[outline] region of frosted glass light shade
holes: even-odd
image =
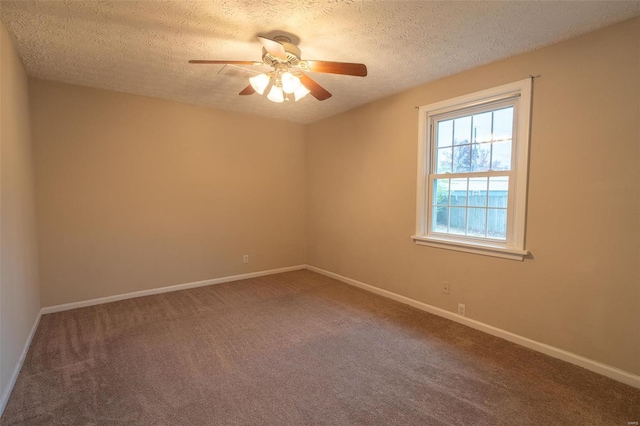
[[[300,86],[300,79],[289,72],[286,72],[281,75],[282,88],[285,93],[289,94],[294,93],[296,89]]]
[[[279,103],[284,101],[284,97],[282,88],[274,85],[267,96],[268,99],[274,102],[278,102]]]
[[[263,94],[265,90],[269,83],[270,79],[268,75],[266,74],[259,74],[259,75],[249,78],[250,83],[254,90],[261,95]]]
[[[311,92],[304,86],[305,85],[300,84],[299,85],[294,92],[295,101],[297,101],[305,96]]]

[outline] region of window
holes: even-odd
[[[521,260],[528,253],[524,248],[524,241],[531,92],[531,79],[521,81],[460,97],[420,107],[417,212],[416,234],[412,237],[417,244]]]

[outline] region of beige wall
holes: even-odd
[[[302,264],[306,261],[304,126],[276,120],[66,84],[31,80],[31,97],[35,151],[42,304],[47,306],[213,278]],[[251,256],[248,265],[241,262],[244,254]]]
[[[640,184],[640,18],[581,37],[425,85],[309,126],[60,83],[31,80],[31,116],[34,137],[42,307],[205,279],[308,263],[454,312],[458,302],[467,304],[466,316],[640,375],[640,238]],[[410,238],[414,231],[418,106],[525,78],[531,74],[542,74],[535,82],[531,148],[527,246],[534,258],[519,262],[414,245]],[[4,290],[5,157],[5,43],[3,39],[2,245]],[[441,282],[451,282],[451,295],[441,294]],[[250,264],[242,264],[242,254],[250,254]]]
[[[315,266],[454,312],[458,302],[465,303],[468,317],[640,375],[640,252],[638,235],[640,230],[640,128],[638,122],[640,103],[640,17],[579,38],[436,81],[308,126],[308,263]],[[534,89],[526,245],[534,257],[520,262],[414,245],[410,237],[415,231],[416,167],[418,116],[415,107],[526,78],[529,74],[539,75]],[[451,282],[451,295],[441,293],[441,282]]]
[[[9,384],[31,330],[40,310],[34,203],[34,197],[30,126],[29,121],[28,80],[21,63],[16,54],[4,25],[0,24],[0,245],[0,413],[7,396]]]

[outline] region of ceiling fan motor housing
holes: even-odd
[[[276,36],[273,40],[278,42],[284,47],[286,54],[287,58],[286,62],[282,59],[276,57],[268,53],[264,47],[262,50],[263,54],[262,58],[264,63],[270,66],[277,62],[283,63],[283,62],[287,63],[291,66],[296,66],[300,62],[301,52],[299,48],[295,45],[291,43],[289,38],[282,36]]]

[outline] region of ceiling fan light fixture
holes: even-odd
[[[310,92],[303,84],[299,84],[298,86],[293,93],[296,102],[306,96],[306,95],[310,93]]]
[[[253,77],[249,78],[250,83],[256,92],[262,95],[267,87],[270,81],[270,77],[266,74],[260,74]]]
[[[308,76],[305,72],[313,72],[363,77],[368,74],[365,64],[356,63],[310,60],[302,60],[300,49],[292,43],[290,38],[283,36],[277,36],[272,39],[262,36],[257,36],[262,45],[262,62],[252,61],[224,60],[188,60],[193,64],[232,65],[267,65],[272,71],[249,78],[250,82],[238,95],[250,95],[254,93],[267,94],[269,100],[279,103],[293,99],[297,101],[310,94],[320,102],[331,98],[332,94]]]
[[[284,101],[284,94],[282,88],[278,86],[274,85],[273,85],[268,95],[267,96],[268,99],[274,102],[280,103]]]
[[[291,73],[287,71],[281,75],[281,80],[282,88],[285,93],[290,94],[294,93],[296,89],[300,86],[300,79]]]

